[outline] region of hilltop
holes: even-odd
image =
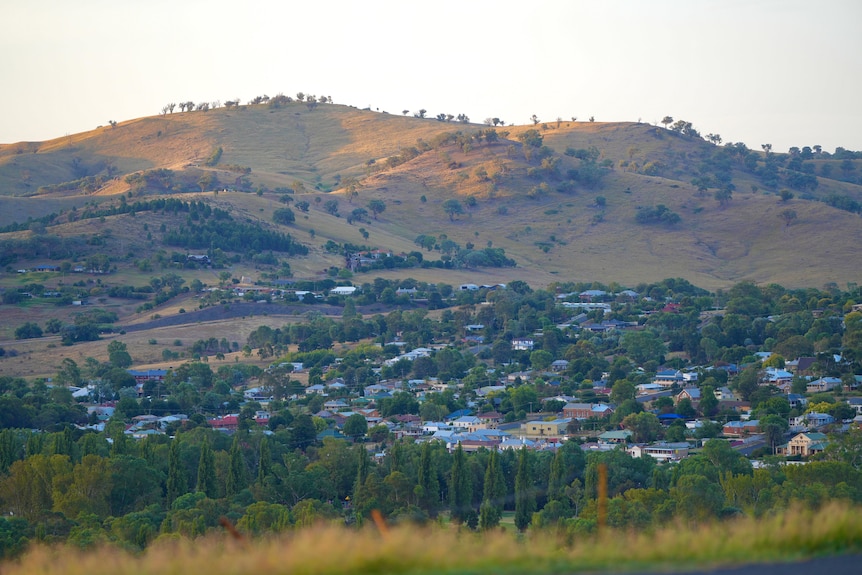
[[[833,154],[807,147],[788,154],[721,143],[712,133],[705,140],[685,121],[666,127],[645,124],[561,121],[524,126],[497,126],[382,113],[334,104],[271,103],[172,113],[126,121],[49,141],[8,144],[0,147],[0,218],[7,270],[56,259],[57,250],[32,248],[31,238],[56,237],[67,247],[64,258],[76,263],[106,253],[117,271],[133,271],[160,251],[195,251],[165,244],[165,235],[187,223],[185,216],[153,212],[119,213],[87,219],[85,214],[168,196],[225,210],[236,220],[289,235],[310,252],[286,258],[295,277],[318,277],[345,264],[339,245],[350,244],[399,253],[417,251],[430,260],[453,255],[460,249],[502,248],[517,267],[383,270],[374,275],[436,281],[489,283],[523,279],[540,286],[562,281],[597,281],[630,284],[678,276],[712,290],[746,279],[797,287],[856,281],[862,258],[855,246],[860,240],[860,154],[839,149]],[[268,270],[245,254],[233,263],[234,274],[257,278]],[[273,223],[273,212],[290,207],[296,219],[284,225]],[[415,243],[420,235],[434,238],[427,251]],[[383,211],[375,215],[368,207],[373,200],[383,201]]]

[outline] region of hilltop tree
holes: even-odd
[[[444,202],[443,207],[444,211],[449,215],[450,221],[454,221],[454,217],[457,215],[460,215],[464,213],[464,209],[462,203],[456,199],[452,198]]]
[[[674,121],[673,117],[669,116],[665,116],[661,121],[661,122],[665,127],[667,129],[669,125],[673,123]]]

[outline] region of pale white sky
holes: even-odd
[[[426,108],[429,115],[466,113],[475,123],[496,116],[508,123],[525,124],[534,113],[543,121],[594,116],[597,121],[659,121],[665,114],[692,122],[702,134],[719,133],[726,141],[742,141],[754,149],[770,142],[776,151],[816,144],[831,152],[836,146],[862,151],[862,0],[437,0],[430,2],[403,0],[258,0],[252,3],[217,0],[0,0],[0,143],[53,138],[159,112],[167,102],[247,99],[260,95],[307,93],[332,96],[335,102],[396,113]]]

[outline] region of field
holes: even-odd
[[[817,511],[788,510],[760,520],[744,519],[702,526],[676,524],[654,533],[606,532],[596,536],[537,531],[519,535],[506,530],[478,534],[443,525],[429,528],[370,526],[357,530],[321,525],[254,540],[236,540],[224,535],[194,541],[164,537],[138,556],[108,547],[97,551],[58,547],[54,548],[37,547],[18,561],[1,566],[5,575],[31,574],[93,575],[126,573],[149,574],[204,572],[215,575],[257,572],[324,575],[345,573],[440,574],[514,573],[522,574],[628,572],[669,572],[766,563],[790,563],[815,557],[856,553],[862,550],[862,516],[857,509],[836,502]]]

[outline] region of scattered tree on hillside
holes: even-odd
[[[714,198],[719,202],[720,206],[724,207],[729,204],[732,199],[732,183],[731,185],[725,186],[717,190],[714,194]]]
[[[785,222],[785,227],[789,227],[797,218],[798,216],[796,211],[791,209],[786,209],[781,211],[778,216]]]
[[[374,214],[374,220],[378,219],[378,215],[384,212],[386,208],[386,205],[384,201],[380,199],[373,199],[368,203],[368,207],[370,211]]]
[[[449,215],[450,221],[454,221],[454,217],[457,215],[460,215],[464,213],[464,209],[460,201],[456,199],[452,198],[444,202],[443,207],[444,211]]]
[[[293,211],[289,208],[278,208],[273,213],[273,221],[279,224],[285,225],[289,225],[295,223],[295,215]]]
[[[338,202],[335,200],[327,200],[323,206],[325,211],[329,214],[338,217]]]
[[[661,122],[665,127],[667,129],[669,125],[673,123],[674,121],[673,117],[669,116],[665,116],[661,121]]]

